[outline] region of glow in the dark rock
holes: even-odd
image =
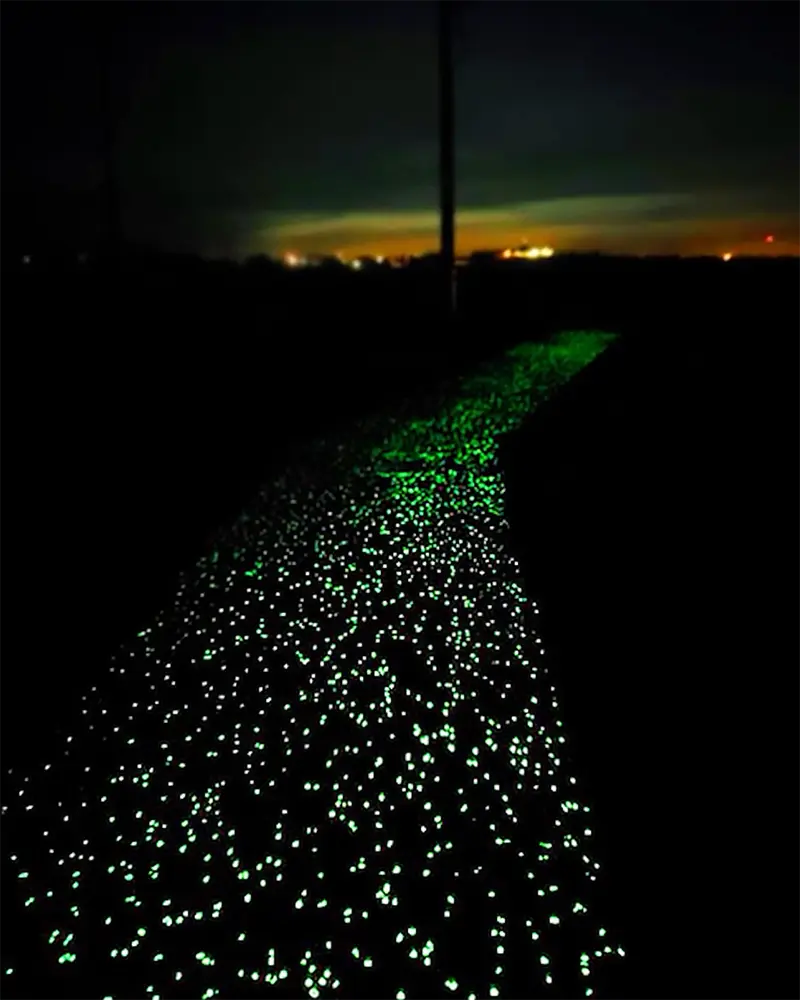
[[[367,420],[348,438],[324,442],[271,486],[181,583],[174,604],[115,658],[105,684],[86,695],[81,716],[60,757],[38,773],[5,780],[7,840],[26,904],[38,913],[59,976],[92,979],[108,997],[255,997],[271,984],[281,996],[468,997],[592,995],[596,963],[623,951],[608,942],[596,893],[591,825],[569,765],[558,700],[516,562],[506,550],[502,480],[496,462],[498,442],[544,396],[590,361],[612,338],[605,333],[565,333],[548,345],[526,345],[458,384],[428,414]],[[8,956],[7,974],[19,975],[17,956]]]

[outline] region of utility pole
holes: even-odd
[[[456,312],[456,275],[454,245],[455,185],[454,106],[454,83],[452,41],[452,21],[454,0],[438,0],[438,65],[439,87],[439,167],[440,201],[440,297],[444,321],[448,327],[452,326]]]
[[[118,260],[122,242],[122,226],[119,182],[117,170],[117,118],[119,111],[115,82],[114,65],[116,42],[116,13],[111,5],[107,5],[105,10],[99,9],[100,21],[98,36],[98,61],[99,67],[101,152],[103,171],[103,193],[100,228],[102,235],[103,254],[107,264],[113,266]]]

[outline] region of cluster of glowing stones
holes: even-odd
[[[621,950],[606,943],[589,818],[570,768],[556,690],[517,563],[506,549],[502,478],[497,465],[498,438],[608,345],[609,334],[581,332],[517,349],[410,413],[387,413],[319,446],[264,490],[208,556],[183,577],[173,604],[114,658],[105,684],[86,693],[81,714],[58,759],[35,773],[6,776],[4,847],[18,877],[20,903],[39,915],[47,941],[45,959],[72,985],[92,979],[104,996],[235,996],[273,986],[290,995],[472,998],[547,994],[592,996],[598,967]],[[21,975],[19,956],[10,955],[6,974]]]

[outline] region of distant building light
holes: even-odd
[[[774,237],[773,235],[770,235],[766,236],[765,241],[767,243],[773,243],[774,241]]]
[[[548,258],[554,256],[554,250],[550,247],[535,247],[529,248],[524,246],[516,250],[508,249],[503,251],[501,255],[503,259],[509,259],[513,258],[531,260],[542,258]]]
[[[731,260],[733,255],[729,252],[727,252],[722,255],[722,260],[726,262]]]
[[[351,263],[352,268],[359,271],[362,267],[362,261],[358,259],[354,259]]]
[[[23,264],[28,265],[30,264],[32,259],[31,255],[23,255],[22,260]]]
[[[376,261],[379,265],[383,263],[385,259],[383,255],[379,255],[376,257]]]

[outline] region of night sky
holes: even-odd
[[[7,1],[3,6],[3,199],[5,234],[23,242],[57,241],[78,248],[95,238],[102,215],[101,51],[109,52],[118,120],[118,165],[125,237],[166,249],[240,258],[258,252],[412,253],[437,248],[436,11],[432,2],[56,3]],[[659,253],[798,252],[798,6],[792,3],[506,2],[456,4],[454,9],[457,118],[457,250],[461,253],[522,242],[572,249]]]

